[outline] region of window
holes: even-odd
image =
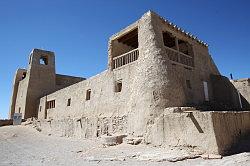
[[[118,80],[120,81],[116,81],[115,86],[115,92],[121,92],[122,90],[122,80]]]
[[[163,38],[164,44],[165,46],[176,50],[177,49],[175,41],[175,37],[171,34],[167,32],[163,32]]]
[[[71,104],[71,99],[70,97],[67,101],[67,106],[70,106]]]
[[[208,86],[207,82],[203,81],[204,94],[205,100],[205,101],[209,101],[208,90]]]
[[[19,114],[21,111],[21,107],[19,107],[18,112]]]
[[[26,76],[26,72],[23,72],[22,77],[22,81]]]
[[[86,100],[90,100],[91,94],[91,89],[88,89],[86,92]]]
[[[44,56],[41,56],[40,59],[40,64],[44,65],[48,65],[48,58]]]
[[[191,85],[190,80],[186,80],[186,85],[188,89],[192,89]]]
[[[55,100],[50,100],[52,101],[47,101],[47,109],[55,108]]]
[[[39,112],[41,112],[42,108],[42,106],[39,107]]]
[[[192,57],[193,57],[193,52],[192,45],[190,44],[186,41],[185,41],[178,39],[178,43],[179,51],[183,53]]]

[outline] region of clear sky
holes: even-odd
[[[17,68],[26,68],[28,61],[28,56],[33,48],[40,48],[56,52],[56,73],[86,77],[92,76],[106,69],[107,65],[107,43],[110,36],[138,19],[148,10],[152,10],[209,44],[210,53],[222,74],[228,76],[230,72],[237,78],[243,78],[250,77],[250,0],[244,0],[176,0],[174,1],[166,0],[66,0],[0,0],[0,55],[1,59],[0,72],[1,75],[0,80],[1,84],[0,89],[1,94],[0,107],[0,118],[6,118],[9,110],[10,99],[13,77]]]

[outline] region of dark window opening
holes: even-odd
[[[163,32],[163,37],[164,45],[167,47],[177,50],[176,44],[175,41],[175,37],[169,33],[167,32]]]
[[[71,104],[71,99],[70,97],[67,101],[67,106],[70,106]]]
[[[122,35],[116,39],[112,40],[112,48],[111,52],[112,60],[112,69],[114,69],[122,66],[128,64],[137,60],[139,55],[138,44],[138,28],[136,28],[134,29],[123,35]]]
[[[21,107],[19,107],[18,112],[19,114],[21,111]]]
[[[122,43],[133,48],[133,49],[138,48],[138,28],[137,28],[133,30],[117,39],[119,43]]]
[[[192,89],[190,80],[186,80],[186,85],[188,89]]]
[[[88,89],[86,92],[86,100],[90,100],[91,94],[91,89]]]
[[[55,100],[50,100],[52,101],[47,101],[46,106],[47,104],[47,109],[55,108]]]
[[[39,112],[41,112],[42,108],[42,106],[39,107]]]
[[[193,56],[192,55],[192,46],[187,42],[182,40],[178,40],[179,51],[187,55]]]
[[[22,81],[26,76],[26,72],[23,72],[22,77]]]
[[[120,80],[116,82],[115,85],[115,92],[121,92],[122,90],[122,81]]]
[[[44,65],[48,65],[48,58],[43,56],[40,58],[40,64]]]

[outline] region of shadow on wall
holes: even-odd
[[[212,88],[213,96],[213,101],[209,102],[210,103],[205,103],[205,105],[210,106],[210,110],[228,111],[232,110],[236,111],[236,110],[240,111],[241,110],[248,110],[250,109],[250,105],[248,101],[244,98],[234,86],[227,77],[219,75],[211,75],[210,78],[212,84],[213,90]]]
[[[187,117],[191,117],[190,118],[199,132],[200,133],[204,133],[204,132],[198,122],[195,118],[192,112],[190,112],[187,116]]]
[[[242,136],[240,132],[239,134],[235,142],[236,143],[233,143],[231,147],[227,150],[226,155],[230,155],[246,152],[250,152],[250,131],[245,134],[243,135]]]

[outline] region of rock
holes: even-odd
[[[33,123],[32,121],[24,121],[26,122],[22,122],[21,125],[25,125],[23,126],[29,125]]]
[[[137,145],[141,143],[142,141],[143,143],[143,137],[132,137],[134,138],[128,137],[130,138],[125,138],[124,141],[125,142],[128,144],[135,145]]]
[[[221,155],[211,154],[204,154],[200,156],[204,159],[222,159],[222,156]]]
[[[34,128],[39,132],[43,131],[42,130],[41,128],[37,127]]]
[[[110,146],[112,146],[120,144],[123,142],[123,138],[127,136],[125,135],[116,135],[114,136],[103,136],[101,137],[103,145]]]

